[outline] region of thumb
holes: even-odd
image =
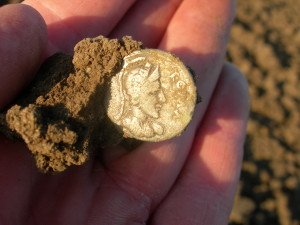
[[[0,8],[0,108],[2,108],[9,103],[32,78],[34,73],[39,66],[42,59],[42,55],[45,48],[46,47],[47,33],[45,22],[38,12],[29,6],[20,4],[15,4],[9,5]]]

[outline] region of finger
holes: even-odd
[[[231,24],[234,17],[235,6],[233,0],[225,0],[221,2],[218,0],[206,1],[208,0],[185,0],[175,14],[172,19],[160,44],[159,47],[160,48],[173,52],[177,55],[189,66],[196,72],[198,91],[203,100],[201,109],[200,109],[197,114],[200,118],[204,113],[215,85],[218,79],[218,76],[223,65],[223,60]]]
[[[0,8],[0,77],[0,107],[2,108],[9,103],[28,82],[33,76],[34,72],[38,67],[40,63],[43,50],[46,46],[46,38],[47,36],[45,23],[40,15],[33,8],[23,5],[10,5]],[[33,165],[32,159],[29,155],[29,152],[24,149],[25,147],[19,143],[13,143],[0,136],[0,184],[0,223],[6,223],[1,219],[8,218],[15,218],[15,224],[21,224],[21,221],[16,221],[17,215],[22,214],[24,206],[28,203],[28,199],[32,185],[36,175]]]
[[[243,145],[246,129],[246,123],[249,111],[249,101],[247,91],[247,84],[239,71],[228,65],[224,68],[215,93],[196,136],[192,151],[183,170],[171,191],[157,210],[153,217],[152,224],[178,224],[182,225],[187,224],[227,224],[229,214],[231,210],[234,196],[236,190],[241,168],[242,157],[243,153]]]
[[[157,203],[176,178],[185,160],[193,140],[194,133],[205,107],[202,102],[199,106],[201,111],[196,111],[195,119],[181,137],[175,138],[171,140],[159,143],[151,143],[141,146],[141,148],[122,158],[116,163],[116,167],[112,166],[113,170],[120,171],[126,178],[129,182],[137,186],[141,190],[146,192],[150,196],[155,196],[153,201]],[[197,15],[202,13],[206,14],[203,8],[203,2],[191,0],[185,0],[174,15],[167,32],[175,32],[174,37],[170,42],[175,42],[174,39],[178,40],[178,45],[182,46],[185,44],[187,48],[191,48],[195,51],[200,52],[203,45],[194,45],[193,49],[188,42],[192,39],[201,41],[203,39],[201,29],[195,30],[190,34],[187,32],[197,25],[199,28],[201,25],[196,18],[192,19],[184,26],[175,27],[175,22],[181,19],[176,16],[182,16],[185,21],[184,14],[189,13],[193,15]],[[227,2],[223,4],[223,7],[217,6],[212,12],[219,16],[222,14],[222,20],[230,21],[232,18],[230,7],[232,5]],[[198,55],[183,54],[183,52],[179,52],[184,60],[188,62],[197,61],[193,68],[197,72],[203,70],[202,61],[206,60]],[[204,95],[206,102],[214,88],[213,82],[209,79],[208,74],[201,74],[201,80],[203,75],[208,77],[204,80],[200,87],[205,86],[207,83],[211,89],[206,89],[209,93]],[[211,72],[210,76],[212,80],[216,80],[218,71],[211,69],[214,65],[206,65],[207,69],[206,73]],[[189,39],[178,35],[175,30],[186,29],[186,36],[190,35]],[[219,60],[215,62],[220,64],[223,59],[223,52],[214,57]],[[221,34],[214,31],[210,38],[206,37],[212,40]],[[218,1],[212,1],[211,7],[214,7]],[[211,23],[211,26],[220,26],[218,24]],[[220,47],[221,43],[214,43]],[[194,61],[193,57],[197,58]],[[222,65],[216,65],[218,67]],[[224,33],[223,29],[221,32]]]
[[[23,5],[8,5],[0,8],[0,57],[1,61],[0,72],[0,108],[2,108],[12,100],[17,94],[30,80],[33,76],[34,72],[40,64],[41,58],[46,45],[46,36],[47,36],[45,23],[40,15],[31,7]]]
[[[95,201],[108,205],[108,209],[104,209],[99,205],[95,205],[91,213],[91,217],[101,219],[100,212],[110,218],[119,219],[120,217],[130,219],[135,218],[135,221],[142,221],[157,205],[167,193],[177,177],[183,165],[191,147],[196,129],[204,111],[204,104],[201,103],[196,113],[195,118],[186,131],[179,137],[164,142],[156,143],[148,143],[143,145],[134,151],[109,164],[109,172],[106,174],[112,179],[106,182],[107,187],[102,187],[102,191],[95,195]],[[203,38],[203,34],[201,29],[194,29],[195,24],[201,27],[201,23],[190,19],[184,27],[177,27],[178,30],[182,29],[186,29],[186,35],[190,35],[190,39],[180,36],[174,36],[171,40],[174,51],[175,41],[177,37],[179,48],[186,46],[186,52],[182,51],[178,52],[186,62],[197,62],[192,65],[198,74],[202,71],[204,77],[203,82],[200,87],[205,87],[206,83],[213,90],[219,70],[214,67],[221,67],[221,62],[223,58],[223,51],[213,52],[217,51],[211,42],[209,47],[203,52],[203,46],[196,44],[192,46],[188,42],[192,39],[198,44]],[[185,0],[173,18],[168,32],[174,31],[177,35],[174,19],[182,13],[183,21],[185,13],[190,13],[195,16],[202,13],[206,14],[202,8],[205,2],[212,7],[211,13],[218,16],[222,15],[222,20],[231,21],[232,17],[231,3],[227,1],[210,1],[209,3],[205,1],[195,1]],[[202,63],[209,61],[199,53],[205,53],[211,52],[215,54],[216,65],[212,64],[206,65],[206,70]],[[224,33],[223,29],[221,34],[217,32],[211,32],[209,38],[206,33],[206,38],[213,40],[215,45],[222,46],[215,40],[225,41],[217,37]],[[204,89],[209,92],[205,96],[205,100],[208,101],[212,90]],[[190,46],[197,54],[187,50]],[[208,72],[213,74],[210,81]],[[168,49],[167,42],[163,48]],[[222,6],[216,7],[216,2]],[[210,23],[212,25],[219,26],[219,24]],[[189,3],[189,7],[183,6]],[[96,172],[94,176],[99,176]],[[212,14],[209,18],[213,18]],[[194,61],[193,57],[197,58]],[[204,23],[208,21],[201,21]]]
[[[72,51],[75,44],[80,40],[86,37],[93,37],[101,34],[107,36],[114,27],[134,2],[136,0],[122,0],[124,1],[116,0],[105,1],[91,0],[87,1],[77,0],[70,1],[64,0],[26,0],[24,4],[29,4],[38,10],[44,18],[48,27],[49,39],[49,54],[58,50],[68,52]]]
[[[23,143],[16,143],[12,142],[1,136],[0,137],[0,185],[0,224],[23,224],[22,218],[23,219],[25,215],[24,208],[27,208],[32,193],[32,189],[35,181],[37,177],[37,173],[32,157],[29,152],[26,148]]]
[[[163,1],[159,0],[146,0],[142,1],[138,1],[127,13],[122,20],[116,27],[113,31],[110,36],[115,37],[121,37],[125,35],[129,35],[137,40],[141,40],[146,47],[151,48],[155,48],[161,39],[168,24],[173,15],[180,4],[183,0],[167,0]]]
[[[26,224],[68,224],[77,225],[88,224],[86,220],[90,205],[93,198],[94,186],[90,181],[89,174],[91,163],[87,163],[79,167],[71,167],[62,173],[56,174],[48,174],[40,175],[31,193],[31,201],[30,206],[22,210],[26,216]]]

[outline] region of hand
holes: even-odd
[[[145,143],[132,152],[112,159],[104,169],[97,160],[92,159],[83,166],[73,167],[60,174],[48,175],[39,173],[29,152],[22,143],[14,143],[0,136],[0,224],[71,224],[114,224],[160,224],[158,225],[226,224],[231,208],[241,168],[242,153],[248,109],[247,85],[244,79],[234,67],[223,62],[228,34],[234,14],[234,1],[204,0],[137,0],[91,0],[87,1],[75,0],[71,1],[61,0],[29,0],[24,3],[35,8],[38,12],[23,4],[0,7],[0,107],[4,108],[30,80],[44,58],[57,51],[71,52],[75,43],[85,37],[92,37],[100,34],[111,37],[120,37],[124,35],[132,35],[135,39],[142,40],[146,47],[158,48],[173,52],[196,72],[198,89],[203,101],[198,105],[192,122],[182,136],[159,143]],[[48,28],[48,38],[45,32]]]

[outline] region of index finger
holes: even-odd
[[[61,51],[70,52],[78,41],[86,37],[92,37],[100,35],[107,36],[135,1],[136,0],[105,0],[107,1],[91,0],[86,1],[78,0],[69,1],[65,0],[26,0],[24,3],[34,7],[44,18],[48,27],[49,40],[48,47],[49,54],[52,54],[57,51]]]
[[[47,35],[46,31],[46,27],[42,18],[35,10],[28,6],[17,4],[13,4],[11,5],[7,5],[0,8],[0,64],[1,62],[0,71],[0,108],[1,108],[8,104],[19,92],[23,87],[27,85],[30,79],[38,68],[46,45],[46,39]]]

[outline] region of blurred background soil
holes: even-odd
[[[245,153],[240,183],[233,210],[230,219],[230,225],[258,225],[262,224],[273,225],[300,225],[300,112],[300,0],[238,0],[237,17],[233,26],[228,50],[227,59],[237,65],[248,79],[251,98],[251,112],[245,146]],[[0,0],[0,5],[10,2],[18,2],[19,0],[6,1]]]
[[[300,0],[239,0],[236,20],[233,27],[227,55],[229,60],[237,65],[246,76],[248,80],[251,99],[251,112],[245,149],[245,153],[240,184],[233,211],[230,218],[231,225],[247,224],[290,225],[300,225],[300,219],[300,99]]]

